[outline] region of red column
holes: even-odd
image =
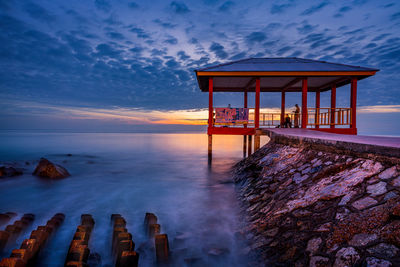
[[[247,90],[245,90],[244,93],[244,108],[247,108],[248,107],[247,102],[248,102],[247,95],[248,97]],[[244,124],[244,128],[247,128],[247,124]]]
[[[259,128],[259,121],[260,103],[260,78],[257,78],[256,81],[256,86],[255,105],[255,128]]]
[[[210,77],[209,80],[209,110],[208,127],[208,134],[210,134],[210,130],[213,126],[213,78]]]
[[[331,109],[330,124],[330,128],[335,128],[335,117],[336,99],[336,84],[331,86]]]
[[[319,111],[320,107],[320,90],[317,90],[316,93],[316,101],[315,105],[316,109],[315,120],[315,128],[318,129],[319,127],[320,118],[319,120],[320,109]]]
[[[351,128],[354,129],[354,134],[356,134],[356,114],[357,96],[357,78],[352,78],[351,83],[351,97],[350,101],[351,105]]]
[[[307,128],[307,90],[308,92],[307,83],[307,78],[303,78],[302,83],[302,109],[301,120],[302,118],[301,124],[301,128]]]
[[[285,91],[282,91],[281,96],[281,128],[284,124],[285,120]]]

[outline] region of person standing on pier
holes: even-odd
[[[298,105],[299,104],[295,104],[294,119],[294,128],[299,128],[299,121],[300,109]]]

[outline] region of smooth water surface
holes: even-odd
[[[128,231],[133,234],[133,240],[136,244],[136,250],[141,252],[139,266],[155,266],[154,251],[143,249],[148,241],[143,232],[143,221],[145,212],[153,212],[158,216],[162,233],[168,234],[175,266],[187,266],[184,259],[198,259],[208,266],[246,266],[247,259],[242,250],[244,245],[237,234],[242,222],[239,213],[239,207],[229,173],[231,166],[242,158],[243,136],[214,136],[212,165],[207,164],[207,134],[141,134],[111,133],[28,133],[2,132],[0,136],[0,164],[12,164],[25,169],[23,176],[0,179],[0,212],[14,211],[21,215],[25,213],[33,213],[37,216],[31,228],[21,236],[15,245],[7,249],[3,256],[8,256],[11,250],[18,247],[24,238],[28,238],[30,231],[40,225],[44,225],[57,211],[66,214],[66,219],[46,248],[40,259],[40,266],[62,266],[71,240],[83,213],[92,214],[96,222],[89,245],[91,252],[100,253],[103,266],[111,266],[110,245],[111,234],[110,215],[119,212],[126,219]],[[54,162],[63,166],[71,173],[71,177],[60,180],[49,180],[36,177],[31,175],[40,157],[45,157]]]

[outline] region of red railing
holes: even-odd
[[[333,125],[344,126],[350,126],[352,122],[351,117],[351,108],[334,108],[336,109],[328,108],[308,108],[308,116],[307,125],[312,127],[321,126],[329,126]],[[259,123],[260,127],[281,127],[281,113],[276,112],[274,113],[260,113],[260,118]],[[249,119],[247,122],[235,123],[214,123],[213,126],[230,127],[244,127],[245,124],[249,127],[254,127],[254,108],[249,108]],[[294,127],[296,117],[294,113],[286,113],[285,116],[290,118],[291,126]],[[298,116],[298,125],[301,126],[301,113]],[[215,117],[213,121],[215,122]]]

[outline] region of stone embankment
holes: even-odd
[[[284,138],[284,143],[273,139],[251,156],[236,165],[234,175],[247,217],[248,223],[244,231],[251,244],[248,250],[261,256],[263,266],[400,266],[400,158],[342,150],[336,151],[334,147],[304,142],[293,142]]]

